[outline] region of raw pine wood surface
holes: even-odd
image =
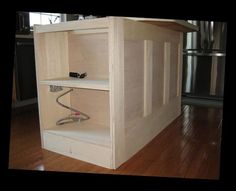
[[[16,169],[37,170],[54,171],[78,172],[95,173],[118,174],[131,175],[173,177],[208,179],[219,179],[220,151],[221,131],[222,109],[184,105],[180,116],[175,120],[164,130],[159,134],[139,152],[117,169],[113,170],[107,169],[58,154],[56,153],[41,149],[41,145],[38,114],[38,109],[27,110],[12,114],[9,165],[9,169]]]
[[[180,74],[181,70],[179,62],[182,50],[182,43],[181,38],[182,30],[178,31],[167,28],[119,17],[110,17],[87,21],[67,22],[53,25],[39,26],[34,27],[35,50],[36,56],[39,112],[42,142],[42,147],[71,157],[75,150],[77,158],[83,160],[81,156],[91,152],[93,153],[89,159],[84,161],[99,165],[96,161],[100,156],[106,156],[110,161],[104,166],[115,169],[129,159],[148,143],[177,117],[180,115],[181,105],[180,107],[181,97],[179,94],[181,86]],[[51,93],[48,87],[41,83],[48,83],[48,79],[60,78],[68,75],[69,71],[80,72],[78,73],[87,72],[87,80],[108,80],[109,88],[107,92],[94,90],[79,89],[64,97],[63,103],[78,108],[89,115],[91,123],[108,126],[111,139],[111,153],[108,155],[88,146],[78,143],[85,152],[80,151],[75,141],[71,140],[64,136],[60,137],[56,137],[56,135],[46,135],[41,131],[47,129],[54,127],[56,121],[62,117],[68,115],[68,111],[60,107],[55,101],[58,92]],[[160,80],[152,76],[159,71],[153,71],[153,68],[160,69],[158,65],[164,68],[164,77],[160,76]],[[162,86],[163,83],[163,97],[158,99],[156,104],[152,105],[154,97],[151,96],[162,97],[156,94]],[[157,52],[165,54],[158,59]],[[188,28],[187,23],[178,23]],[[129,46],[133,51],[126,51]],[[90,83],[92,89],[97,89]],[[152,22],[161,21],[151,19]],[[88,88],[85,85],[80,88]],[[135,74],[130,76],[130,72]],[[133,72],[136,67],[136,73]],[[63,85],[72,85],[67,83]],[[175,23],[178,21],[170,21]],[[72,148],[76,148],[73,152]]]
[[[68,63],[68,55],[67,46],[68,48],[67,42],[68,36],[66,32],[57,32],[53,33],[49,33],[43,34],[34,33],[35,56],[36,64],[37,89],[38,97],[39,108],[40,122],[41,134],[44,129],[50,128],[55,125],[55,121],[65,116],[69,115],[69,111],[67,111],[56,103],[55,100],[61,93],[55,92],[52,94],[47,86],[40,84],[41,80],[52,78],[56,78],[68,75],[69,70]],[[61,99],[65,105],[70,105],[70,97],[67,95]],[[42,144],[43,148],[43,136],[41,136]],[[58,111],[53,113],[52,110]],[[36,30],[36,27],[33,29]],[[50,63],[50,65],[47,64]]]
[[[177,84],[182,82],[178,80],[181,69],[178,63],[181,52],[177,49],[182,47],[181,34],[180,32],[175,31],[140,22],[135,22],[124,18],[124,96],[124,110],[125,142],[125,147],[124,151],[125,155],[125,161],[129,159],[166,127],[177,117],[180,115],[181,98],[178,94],[181,85]],[[157,77],[158,70],[162,71],[161,75]],[[158,97],[156,104],[152,105],[153,101]],[[121,110],[118,114],[123,113]]]
[[[131,17],[127,17],[127,19],[129,19],[134,20],[151,24],[158,26],[167,28],[173,30],[185,32],[192,32],[197,31],[199,30],[197,26],[195,25],[193,25],[183,20],[164,19],[150,18],[143,18]]]
[[[68,43],[69,65],[69,70],[73,72],[78,72],[80,73],[87,72],[87,76],[86,79],[108,79],[109,74],[108,53],[108,34],[106,33],[90,34],[86,34],[80,35],[72,33],[74,32],[69,32],[68,35]]]

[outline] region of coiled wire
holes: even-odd
[[[71,89],[65,92],[59,96],[57,97],[56,102],[61,106],[74,112],[76,113],[72,114],[71,114],[67,117],[61,119],[56,122],[56,125],[60,125],[73,122],[79,122],[81,121],[90,119],[90,117],[86,114],[78,110],[71,107],[65,105],[60,102],[59,101],[60,98],[65,95],[72,91],[73,91],[72,87]]]

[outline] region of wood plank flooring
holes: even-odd
[[[114,170],[107,169],[78,160],[67,157],[56,153],[41,149],[38,113],[37,107],[21,112],[12,114],[9,160],[9,169],[43,170],[48,171],[56,171],[96,173],[149,176],[170,177],[190,178],[203,179],[219,179],[220,157],[221,127],[222,115],[222,109],[184,105],[182,107],[182,114],[140,151],[118,169]]]

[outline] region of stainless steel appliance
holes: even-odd
[[[223,22],[207,21],[187,21],[198,26],[199,30],[198,32],[188,33],[184,34],[183,59],[183,74],[182,95],[188,97],[205,98],[210,99],[223,100],[224,86],[225,61],[226,51],[226,45],[227,23]]]
[[[25,101],[26,100],[35,99],[37,96],[36,80],[35,61],[34,48],[34,44],[33,39],[29,38],[16,38],[15,41],[15,62],[14,66],[15,68],[16,90],[17,102]]]

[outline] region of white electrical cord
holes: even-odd
[[[65,95],[72,91],[73,91],[72,87],[71,89],[65,92],[59,96],[57,97],[56,102],[61,106],[74,112],[76,113],[72,114],[71,114],[67,117],[61,119],[56,122],[56,125],[61,125],[67,123],[76,122],[80,122],[82,120],[88,120],[90,117],[86,114],[78,110],[71,107],[65,105],[60,102],[59,103],[59,98],[60,98]]]

